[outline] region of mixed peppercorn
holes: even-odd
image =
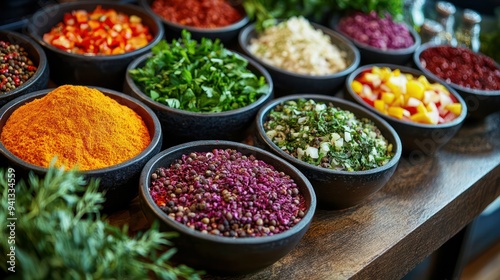
[[[188,155],[184,155],[168,167],[160,167],[151,176],[151,185],[149,189],[151,196],[157,205],[171,218],[195,230],[210,234],[228,237],[251,237],[268,236],[280,233],[289,229],[301,221],[306,211],[305,199],[293,179],[288,175],[278,171],[271,165],[257,159],[252,154],[248,157],[233,149],[214,149],[210,152],[193,152]]]
[[[281,149],[292,156],[307,163],[329,169],[344,171],[359,171],[372,169],[386,164],[393,156],[393,145],[387,141],[373,122],[365,118],[357,118],[352,112],[338,108],[330,103],[317,102],[310,99],[300,99],[296,100],[290,100],[276,106],[269,114],[268,120],[263,124],[267,137]]]
[[[44,41],[62,50],[72,53],[90,55],[113,55],[126,53],[146,46],[152,40],[153,36],[146,25],[142,24],[142,19],[135,15],[128,15],[117,11],[113,9],[104,9],[99,5],[93,11],[89,12],[85,10],[77,10],[65,14],[62,22],[59,23],[43,36]]]
[[[367,103],[383,114],[391,116],[398,119],[417,123],[430,124],[434,125],[449,122],[455,119],[461,114],[462,108],[461,103],[457,101],[457,98],[450,93],[446,87],[439,83],[430,83],[425,76],[421,75],[417,77],[409,73],[403,73],[398,69],[391,70],[389,67],[373,67],[364,71],[357,76],[350,85],[353,91],[361,97]]]
[[[468,88],[487,91],[500,90],[500,70],[493,59],[489,57],[475,53],[469,49],[461,47],[443,46],[435,46],[422,51],[419,58],[422,66],[448,83],[453,83]]]
[[[243,17],[242,13],[227,1],[223,0],[155,0],[151,7],[154,12],[167,20],[178,24],[202,28],[218,28],[230,25],[242,19]]]
[[[37,68],[30,59],[24,48],[16,44],[4,41],[0,41],[0,93],[6,93],[20,86],[33,76]]]

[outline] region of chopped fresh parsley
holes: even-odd
[[[258,77],[251,71],[247,69],[248,61],[241,56],[225,48],[219,40],[213,41],[203,37],[200,42],[191,39],[191,35],[188,31],[184,30],[180,39],[174,39],[170,44],[166,41],[161,41],[152,48],[153,55],[146,60],[144,67],[130,70],[129,73],[140,89],[154,100],[170,107],[193,112],[219,112],[232,110],[246,106],[258,100],[260,96],[268,94],[269,86],[263,76]]]
[[[330,103],[315,102],[314,100],[299,99],[297,100],[290,100],[276,106],[270,113],[264,127],[267,136],[281,149],[292,156],[307,163],[331,169],[347,171],[359,171],[372,169],[384,165],[393,157],[392,144],[387,141],[373,122],[365,118],[359,119],[351,112],[334,106]]]

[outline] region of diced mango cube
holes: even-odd
[[[419,103],[416,108],[418,113],[427,113],[428,110],[427,110],[425,105],[423,103]]]
[[[393,102],[395,98],[395,94],[388,92],[383,92],[381,96],[381,98],[386,104],[390,104],[393,103]]]
[[[426,89],[429,89],[430,85],[430,84],[426,77],[422,75],[420,75],[417,79],[417,81],[424,85],[425,90]]]
[[[405,100],[404,95],[400,94],[401,95],[395,95],[395,98],[393,104],[392,102],[392,106],[404,106],[405,104]]]
[[[399,119],[402,119],[404,111],[404,109],[400,107],[396,107],[392,106],[388,108],[388,114],[391,116],[395,117]]]
[[[363,84],[360,82],[356,80],[355,80],[351,83],[351,87],[354,92],[358,94],[360,94],[363,88]]]
[[[387,81],[385,84],[390,90],[392,93],[397,94],[398,94],[398,95],[402,93],[401,89],[397,84],[390,82],[392,81]]]
[[[448,110],[454,114],[458,116],[459,115],[460,115],[462,111],[462,107],[460,103],[452,103],[454,104],[449,104],[445,106],[445,109]]]
[[[413,115],[410,118],[412,121],[422,123],[429,124],[433,123],[431,121],[430,115],[427,113],[417,113]]]
[[[406,87],[406,91],[408,95],[417,99],[422,100],[424,96],[424,94],[425,88],[423,84],[415,80],[411,80],[407,82]]]
[[[375,100],[374,103],[375,110],[376,109],[382,113],[386,114],[385,102],[382,100]]]

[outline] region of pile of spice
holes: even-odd
[[[229,1],[221,0],[155,0],[151,6],[152,10],[157,14],[169,21],[183,25],[191,26],[201,28],[218,28],[228,26],[241,20],[243,16],[241,12],[230,4]]]
[[[314,28],[308,20],[302,17],[291,17],[291,18],[276,25],[267,28],[255,38],[251,39],[248,50],[268,64],[296,73],[308,75],[328,75],[336,73],[343,70],[347,67],[346,58],[346,53],[342,51],[335,45],[331,41],[330,37],[321,31]]]
[[[416,43],[407,26],[402,23],[394,22],[388,12],[383,19],[374,11],[371,12],[367,13],[357,12],[341,19],[339,23],[339,29],[345,34],[360,43],[368,45],[382,50],[393,49],[402,49],[410,47]]]
[[[225,48],[219,40],[214,41],[204,38],[199,42],[191,39],[191,34],[184,29],[181,38],[172,40],[170,44],[163,40],[152,48],[153,55],[147,58],[143,67],[130,70],[129,73],[131,77],[141,90],[152,99],[173,108],[194,112],[210,113],[228,111],[244,107],[258,100],[261,96],[269,94],[269,86],[263,76],[258,76],[248,68],[248,61],[241,56]]]
[[[248,157],[233,149],[214,149],[210,152],[193,152],[188,155],[184,155],[168,167],[160,167],[151,176],[152,181],[149,190],[154,201],[170,218],[191,228],[206,233],[228,237],[250,237],[269,236],[283,232],[294,226],[304,217],[306,210],[305,199],[290,176],[278,171],[271,165],[257,159],[252,154]]]
[[[462,110],[461,104],[453,94],[441,83],[430,83],[425,76],[421,75],[417,77],[409,73],[403,73],[398,69],[391,70],[389,67],[372,67],[358,75],[353,81],[351,85],[352,90],[362,98],[366,102],[383,114],[391,116],[401,120],[418,123],[435,125],[449,122],[455,119],[461,114]]]
[[[128,15],[113,9],[104,9],[99,5],[91,12],[84,10],[76,10],[69,13],[65,13],[63,21],[54,26],[49,32],[43,35],[43,40],[48,43],[64,51],[77,54],[92,55],[114,55],[126,53],[146,46],[154,38],[146,25],[142,24],[142,19],[135,15]]]
[[[57,155],[57,165],[64,165],[67,170],[76,166],[81,170],[90,170],[103,168],[121,163],[137,155],[147,147],[151,140],[147,127],[141,117],[131,109],[119,103],[96,89],[80,86],[73,86],[67,85],[58,87],[40,99],[36,99],[20,107],[14,111],[7,121],[0,136],[0,140],[7,149],[16,156],[29,163],[43,167],[48,167],[52,159]]]
[[[276,106],[269,114],[268,119],[263,125],[267,136],[281,149],[292,156],[307,163],[325,168],[344,171],[360,171],[372,169],[385,165],[393,156],[393,145],[387,141],[373,122],[365,118],[359,119],[352,112],[335,107],[332,103],[315,102],[314,100],[300,99],[296,100],[290,100]]]
[[[489,57],[475,53],[470,49],[461,47],[443,46],[436,46],[427,49],[421,52],[419,59],[422,66],[434,74],[448,83],[453,83],[466,88],[489,91],[500,90],[500,70],[493,59]]]
[[[8,92],[20,86],[33,76],[35,73],[37,68],[30,59],[24,48],[16,44],[0,40],[0,94]]]

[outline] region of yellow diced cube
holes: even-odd
[[[416,108],[417,112],[420,113],[427,113],[427,111],[428,111],[423,103],[419,103]]]
[[[393,93],[397,95],[401,94],[401,88],[397,85],[391,82],[392,81],[388,81],[384,84],[390,89],[390,91]]]
[[[383,92],[381,96],[381,98],[386,104],[390,104],[393,103],[393,102],[395,98],[395,94],[388,92]]]
[[[431,124],[432,122],[429,114],[427,113],[417,113],[413,115],[410,118],[412,121],[420,123]]]
[[[374,103],[375,110],[376,109],[382,113],[386,114],[385,102],[382,100],[375,100]]]
[[[423,84],[425,89],[429,89],[430,85],[430,84],[426,77],[422,75],[420,75],[417,80],[419,82]]]
[[[399,119],[402,119],[404,111],[404,109],[400,107],[398,107],[392,106],[388,108],[388,114],[391,116],[395,117]]]
[[[401,95],[395,95],[395,97],[394,102],[390,105],[395,106],[404,106],[405,104],[405,100],[404,95],[400,94]]]
[[[360,82],[356,80],[355,80],[351,83],[351,87],[354,92],[358,94],[360,94],[363,88],[363,84]]]
[[[462,111],[462,107],[460,103],[453,103],[445,106],[445,109],[448,110],[454,114],[458,116],[459,115],[460,115]]]
[[[415,80],[411,80],[407,82],[406,87],[406,91],[408,95],[417,99],[422,100],[424,96],[424,94],[425,88],[423,84]]]

